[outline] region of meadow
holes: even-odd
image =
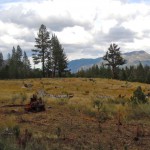
[[[53,149],[72,150],[136,150],[146,150],[150,149],[150,100],[148,97],[148,103],[142,104],[133,104],[130,99],[137,87],[140,86],[146,95],[150,92],[150,84],[134,83],[109,79],[92,78],[54,78],[56,79],[43,78],[41,79],[0,80],[0,149],[17,150],[23,149],[30,150],[49,150]],[[34,113],[25,112],[23,106],[18,107],[14,105],[23,105],[28,104],[33,94],[36,94],[43,99],[46,107],[46,111]],[[31,85],[27,87],[23,85]],[[10,107],[12,104],[15,107]]]

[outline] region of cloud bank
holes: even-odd
[[[108,47],[109,47],[110,43],[115,42],[121,47],[121,51],[124,52],[138,50],[144,50],[150,53],[150,45],[149,47],[150,39],[150,4],[148,0],[104,0],[59,0],[2,0],[0,3],[0,51],[4,52],[5,57],[9,51],[10,53],[13,46],[20,45],[22,49],[26,51],[31,57],[31,51],[34,47],[35,38],[37,35],[38,30],[41,24],[44,24],[51,33],[55,33],[58,37],[64,48],[69,60],[80,58],[90,58],[102,56],[106,52]]]

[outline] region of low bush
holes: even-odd
[[[143,92],[141,87],[139,85],[137,88],[133,93],[133,95],[130,99],[132,104],[143,104],[148,103],[148,100]]]

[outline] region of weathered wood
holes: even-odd
[[[9,105],[5,105],[1,106],[1,108],[4,107],[24,107],[26,105],[20,104],[13,104]]]

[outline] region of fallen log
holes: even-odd
[[[7,107],[24,107],[26,105],[20,104],[13,104],[9,105],[4,105],[0,107],[0,108]]]

